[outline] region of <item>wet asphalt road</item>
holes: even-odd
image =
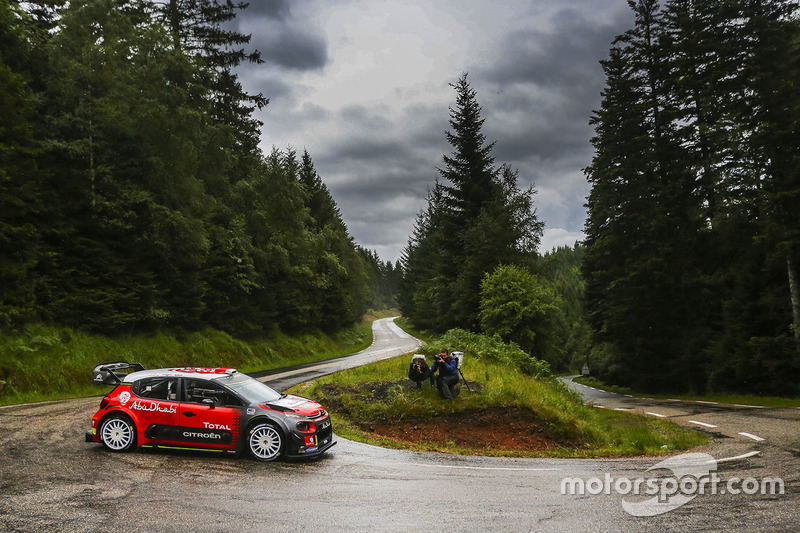
[[[587,390],[588,400],[605,408],[654,413],[716,435],[714,443],[700,450],[720,460],[718,473],[722,479],[783,477],[785,495],[702,495],[668,513],[651,517],[634,517],[622,510],[621,501],[634,499],[616,494],[561,495],[562,478],[639,478],[662,458],[583,460],[482,458],[388,450],[341,439],[327,455],[312,461],[265,463],[215,453],[159,450],[120,454],[107,453],[98,445],[83,443],[83,433],[99,403],[99,398],[0,408],[0,531],[220,531],[534,531],[800,531],[800,479],[800,409],[759,409],[698,403],[643,400]],[[376,339],[371,356],[363,352],[352,359],[326,363],[332,368],[366,359],[389,357],[389,348],[412,352],[417,343],[383,321],[376,324]],[[280,372],[263,378],[279,389],[291,381],[307,379],[309,367]],[[765,439],[758,441],[741,433]]]

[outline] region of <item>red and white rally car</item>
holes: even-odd
[[[309,399],[280,393],[260,382],[231,368],[172,368],[146,370],[140,364],[121,362],[99,365],[94,370],[94,383],[117,386],[102,399],[100,408],[92,419],[92,429],[87,431],[85,441],[101,443],[110,451],[120,452],[134,449],[139,446],[160,446],[199,448],[248,453],[257,460],[271,461],[281,457],[305,457],[319,455],[335,444],[329,415],[321,405]]]

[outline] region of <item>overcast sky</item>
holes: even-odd
[[[544,0],[512,1],[461,0],[250,0],[251,6],[239,15],[239,30],[252,35],[251,46],[261,51],[265,64],[242,67],[239,78],[247,91],[270,97],[270,103],[258,116],[263,121],[262,148],[308,150],[322,179],[329,188],[355,241],[390,261],[398,260],[444,157],[452,151],[444,136],[448,126],[448,107],[455,104],[455,91],[449,86],[465,71],[482,107],[487,140],[497,142],[493,153],[497,164],[508,163],[519,171],[520,187],[535,185],[537,213],[546,224],[541,252],[581,239],[585,215],[584,203],[589,189],[582,172],[592,159],[590,115],[599,105],[604,79],[599,61],[607,56],[612,39],[630,27],[632,19],[626,0]]]

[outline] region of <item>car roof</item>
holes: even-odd
[[[214,368],[192,367],[181,367],[179,368],[171,368],[155,369],[139,371],[128,374],[123,378],[123,383],[132,383],[144,378],[155,377],[188,377],[198,379],[212,380],[218,378],[226,377],[235,374],[239,374],[237,370],[233,368]]]

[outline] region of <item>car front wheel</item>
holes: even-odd
[[[280,431],[273,425],[266,423],[262,423],[254,426],[250,429],[248,443],[250,454],[256,459],[263,461],[272,461],[278,458],[282,452],[283,444],[283,437]]]
[[[112,415],[103,422],[100,429],[100,435],[103,445],[109,450],[115,452],[122,452],[130,450],[135,447],[136,439],[136,428],[130,419],[121,415]]]

